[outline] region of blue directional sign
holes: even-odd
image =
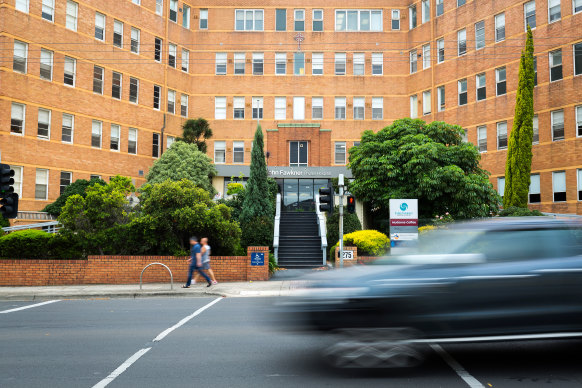
[[[256,252],[251,254],[251,266],[263,266],[264,264],[265,254],[261,252]]]

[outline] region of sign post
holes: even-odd
[[[339,250],[339,267],[343,269],[343,205],[344,183],[344,175],[340,173],[338,178],[339,194]]]
[[[390,211],[390,239],[391,253],[404,253],[407,249],[416,245],[418,238],[418,199],[390,199],[389,203]]]

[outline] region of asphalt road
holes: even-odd
[[[273,298],[207,298],[151,298],[145,299],[66,300],[10,312],[6,311],[37,304],[33,302],[0,302],[0,387],[103,387],[108,383],[107,387],[299,387],[520,387],[582,387],[582,340],[451,345],[443,345],[444,353],[431,350],[425,363],[420,367],[403,371],[385,370],[360,371],[332,369],[320,361],[317,350],[325,344],[325,337],[304,334],[292,334],[278,331],[264,313]]]

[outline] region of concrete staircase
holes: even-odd
[[[321,247],[321,239],[319,235],[316,214],[315,212],[281,212],[278,263],[280,267],[287,268],[308,268],[321,267],[323,264],[323,259]]]

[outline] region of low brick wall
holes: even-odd
[[[151,263],[156,262],[162,263],[169,267],[172,272],[175,283],[186,283],[188,268],[187,257],[161,256],[90,256],[86,259],[74,260],[0,260],[0,286],[35,286],[58,285],[93,284],[126,284],[139,283],[140,274],[144,267]],[[260,281],[269,279],[269,252],[268,247],[249,247],[247,256],[211,256],[211,265],[218,282],[239,281]],[[147,283],[170,282],[170,275],[164,267],[156,265],[148,268],[143,274],[142,282]],[[251,265],[251,253],[264,253],[264,265]]]

